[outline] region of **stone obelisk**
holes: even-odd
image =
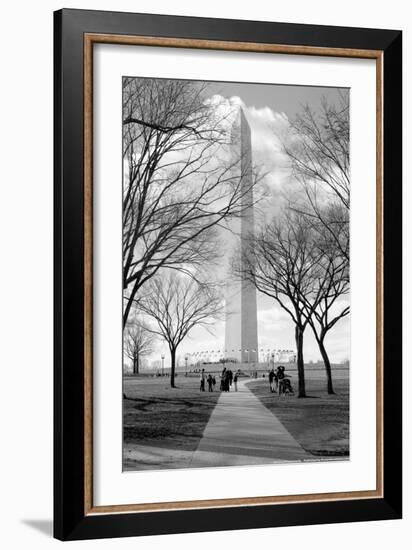
[[[239,363],[250,364],[258,362],[257,306],[256,299],[256,288],[244,276],[236,277],[231,276],[229,270],[226,291],[225,348],[225,358],[230,359],[236,359]],[[232,253],[237,249],[241,268],[245,258],[246,240],[254,233],[253,187],[252,182],[252,161],[251,130],[242,108],[241,107],[232,127],[232,149],[234,158],[238,160],[237,165],[238,175],[241,179],[242,213],[240,217],[232,222],[230,246]]]

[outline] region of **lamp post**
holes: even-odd
[[[162,363],[162,378],[164,375],[164,361],[165,357],[162,353],[161,357]]]

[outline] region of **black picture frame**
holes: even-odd
[[[239,529],[391,519],[400,518],[402,513],[402,351],[402,289],[402,211],[401,206],[402,162],[402,31],[183,17],[141,14],[64,9],[54,13],[54,137],[55,141],[54,156],[54,286],[55,290],[54,387],[54,536],[61,540],[68,540]],[[383,494],[381,498],[344,499],[321,502],[300,502],[242,506],[94,514],[85,512],[85,402],[84,375],[85,353],[84,328],[85,292],[84,231],[84,38],[87,33],[143,36],[295,46],[365,50],[380,50],[383,61],[382,97],[383,101],[383,271],[383,435]]]

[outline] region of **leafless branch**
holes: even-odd
[[[157,276],[152,278],[145,287],[149,289],[149,293],[140,301],[139,308],[154,321],[153,325],[148,326],[147,330],[167,341],[171,356],[171,386],[174,387],[176,350],[183,340],[195,326],[211,326],[222,313],[223,309],[222,297],[217,286],[201,281],[200,274],[195,278],[173,271],[162,269]]]
[[[251,183],[245,184],[244,175],[252,170],[233,151],[227,113],[222,114],[205,100],[205,85],[190,81],[128,78],[123,81],[123,144],[124,166],[123,205],[123,283],[125,302],[123,322],[124,327],[141,288],[164,267],[191,273],[204,263],[216,261],[219,255],[216,230],[223,221],[240,216],[246,207],[246,200],[259,178],[254,176]]]

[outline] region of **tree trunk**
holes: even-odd
[[[176,354],[176,350],[173,348],[170,349],[171,361],[170,381],[171,388],[175,388],[175,370]]]
[[[139,356],[137,355],[135,355],[133,359],[133,374],[139,374]]]
[[[297,359],[298,381],[298,397],[301,398],[306,397],[305,382],[304,368],[303,347],[303,335],[304,331],[301,326],[296,325],[295,330],[295,339],[297,351]]]
[[[325,335],[321,335],[318,341],[319,348],[321,353],[325,368],[327,377],[327,394],[333,394],[335,393],[333,388],[332,375],[331,367],[328,355],[326,349],[324,345],[324,341]]]
[[[127,303],[123,313],[123,329],[125,328],[127,323],[128,317],[130,313],[132,305],[138,289],[138,285],[134,283],[134,286],[130,295],[127,300]]]

